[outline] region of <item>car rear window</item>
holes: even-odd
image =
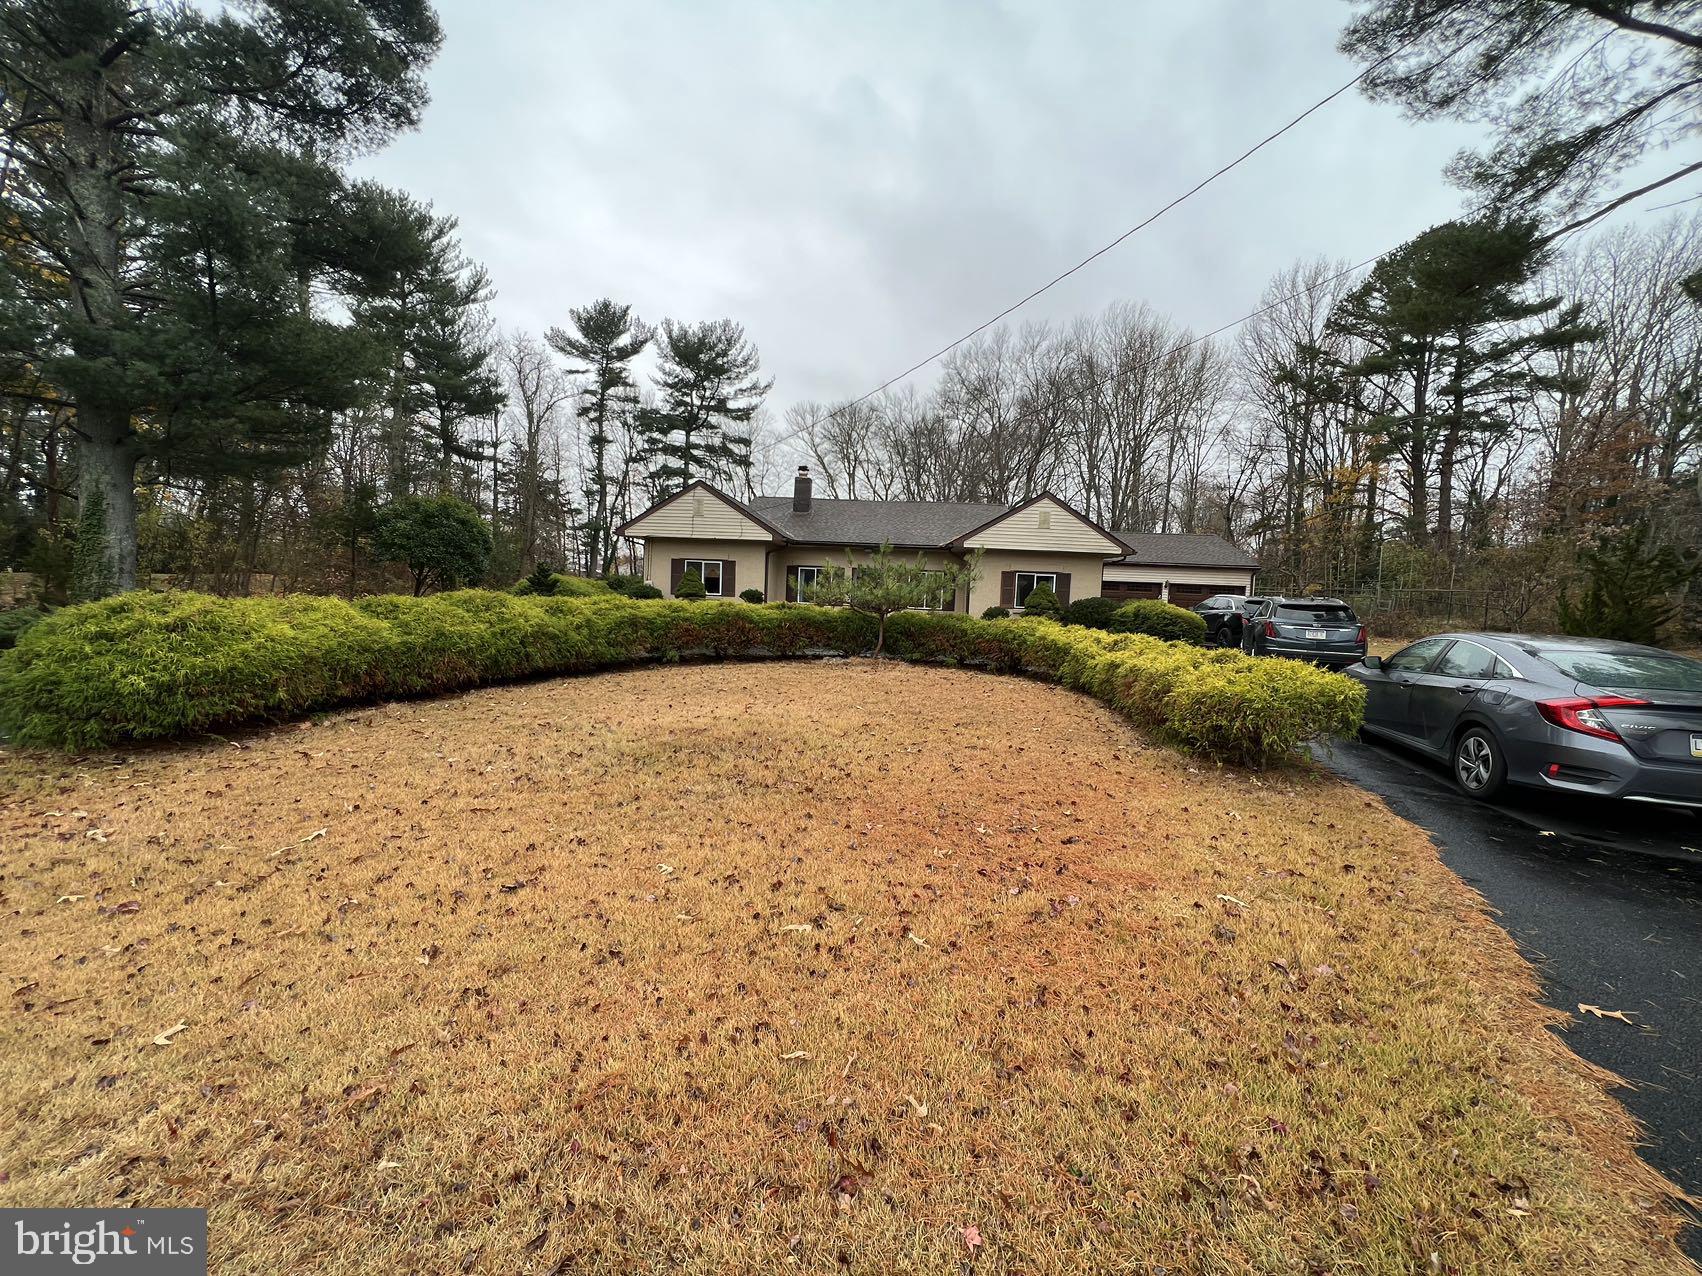
[[[1277,618],[1295,620],[1309,620],[1325,622],[1358,623],[1352,608],[1342,605],[1323,605],[1315,606],[1297,603],[1280,604],[1275,611]]]
[[[1619,690],[1664,690],[1702,692],[1702,663],[1682,657],[1643,653],[1623,653],[1550,648],[1538,650],[1540,655],[1567,675],[1583,683]]]

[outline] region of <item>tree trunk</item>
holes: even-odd
[[[84,436],[79,453],[80,492],[99,491],[104,505],[100,552],[85,557],[81,578],[74,582],[77,598],[92,599],[137,587],[137,523],[135,493],[137,454],[129,435],[127,414],[108,408],[86,408],[79,411],[79,425]]]

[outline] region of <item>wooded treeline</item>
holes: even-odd
[[[1259,553],[1268,589],[1498,591],[1491,618],[1519,624],[1533,612],[1550,620],[1561,588],[1586,588],[1584,555],[1621,536],[1641,536],[1645,556],[1702,545],[1697,476],[1702,459],[1702,308],[1686,286],[1702,264],[1702,217],[1694,214],[1548,247],[1532,223],[1450,223],[1421,235],[1364,274],[1322,259],[1298,263],[1268,282],[1257,315],[1232,337],[1203,340],[1147,305],[1114,305],[1095,319],[997,329],[950,352],[931,391],[890,393],[853,405],[795,404],[788,413],[828,494],[854,497],[1013,501],[1050,489],[1117,530],[1221,533]]]

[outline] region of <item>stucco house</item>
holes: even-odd
[[[687,572],[697,572],[711,597],[736,598],[743,589],[760,589],[768,600],[795,600],[827,567],[853,565],[886,542],[943,570],[980,551],[979,575],[972,586],[938,602],[941,609],[978,614],[993,604],[1019,610],[1029,591],[1041,583],[1050,585],[1064,604],[1085,596],[1167,598],[1185,607],[1216,593],[1250,593],[1258,564],[1219,536],[1203,535],[1118,534],[1100,526],[1059,498],[1046,493],[1020,504],[862,500],[815,498],[808,467],[800,467],[791,496],[762,496],[743,502],[703,481],[694,482],[620,526],[618,534],[642,543],[645,579],[670,597]]]

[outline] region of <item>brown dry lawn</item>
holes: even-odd
[[[345,713],[311,726],[78,762],[15,756],[0,761],[0,889],[7,922],[0,940],[0,1204],[206,1205],[217,1273],[732,1271],[1681,1272],[1662,1182],[1633,1155],[1634,1128],[1595,1072],[1546,1033],[1528,967],[1419,832],[1355,790],[1315,775],[1221,772],[1152,745],[1088,698],[1018,680],[866,662],[650,669]]]

